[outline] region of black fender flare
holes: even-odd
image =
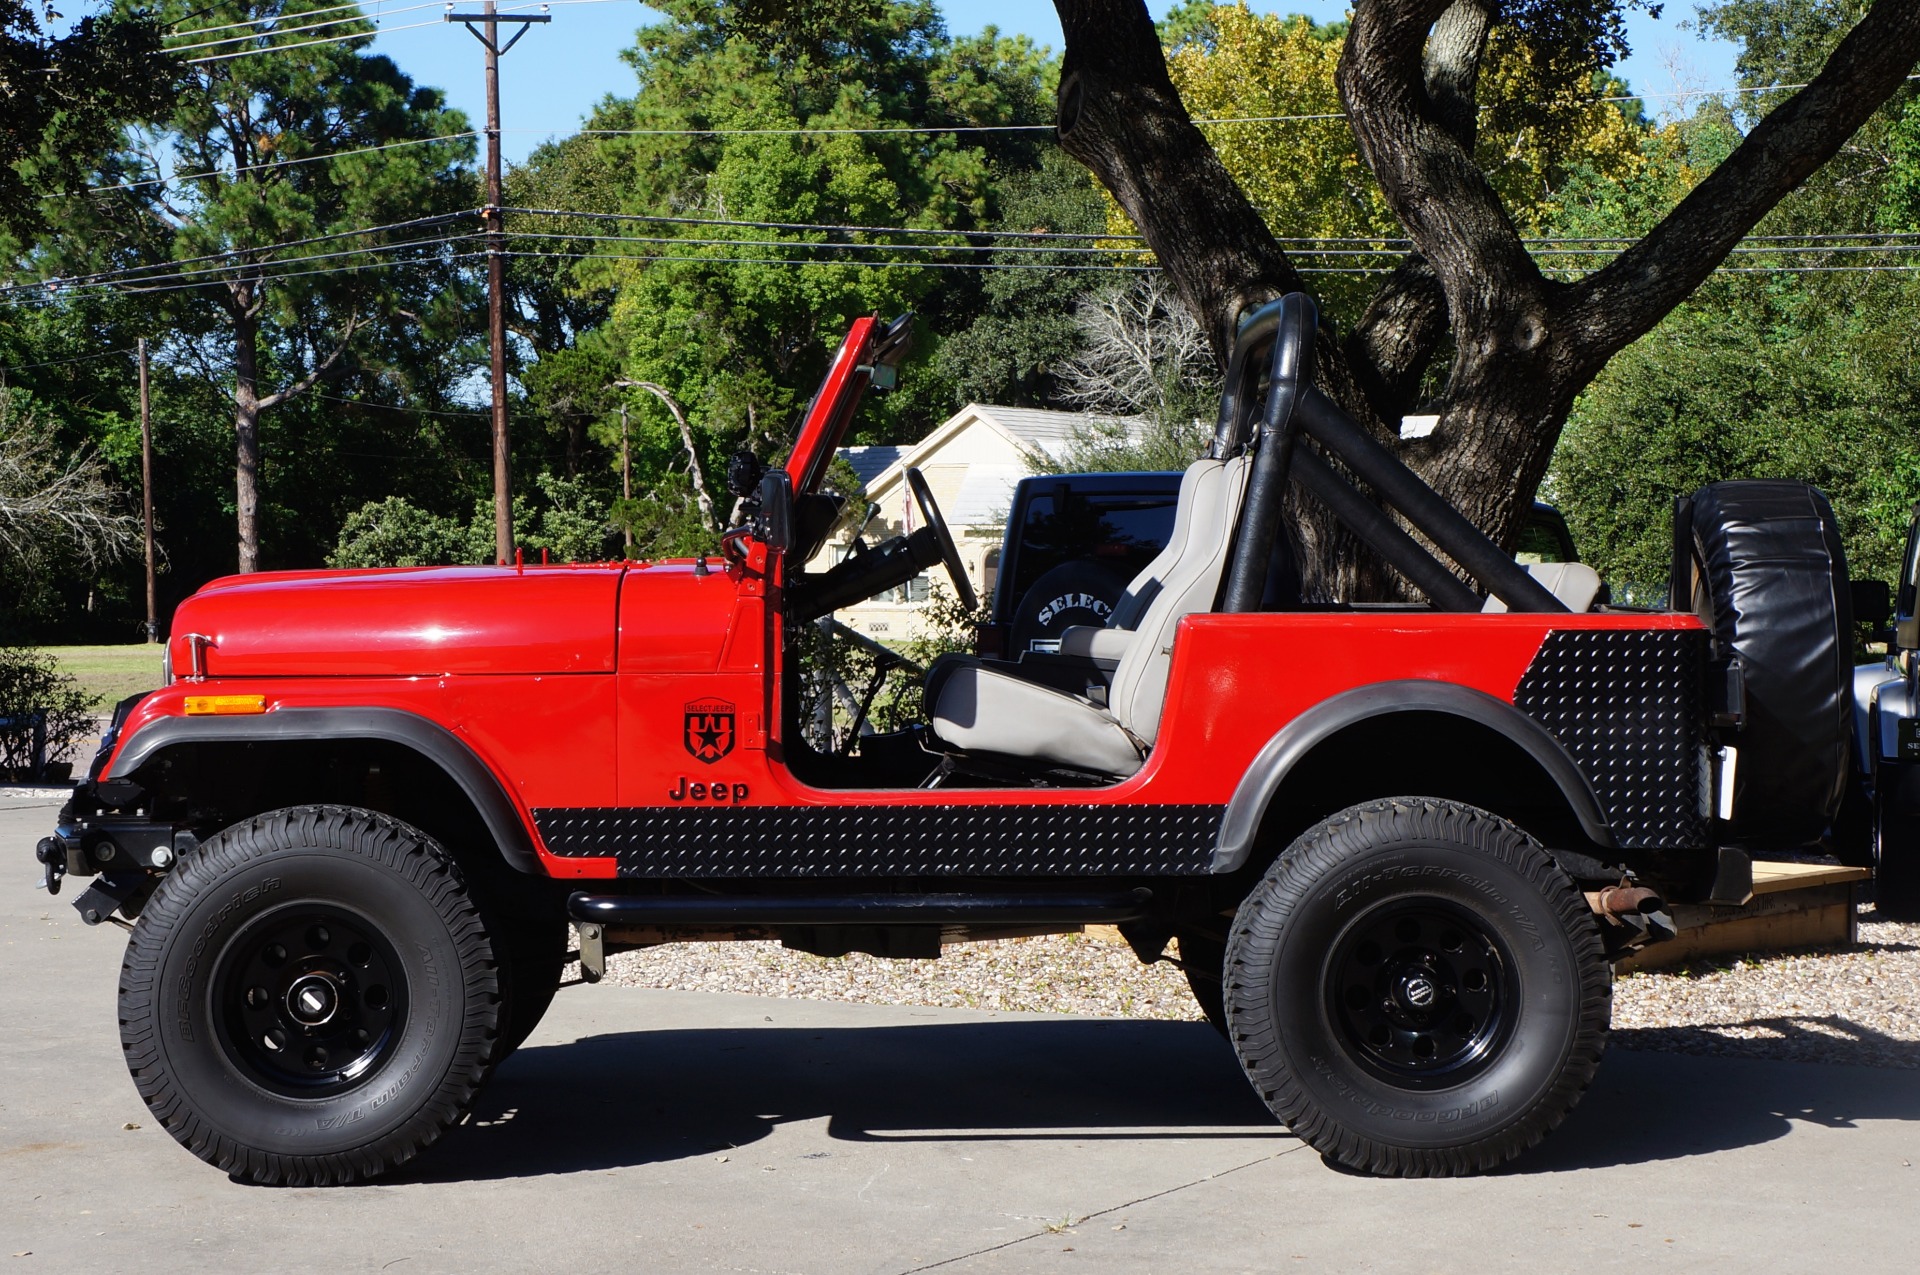
[[[208,743],[286,743],[322,740],[379,740],[405,746],[442,768],[471,801],[509,866],[529,875],[545,876],[524,822],[496,776],[467,745],[442,726],[408,711],[388,708],[354,707],[350,708],[288,708],[258,716],[169,717],[147,723],[128,740],[102,778],[125,778],[164,749]]]
[[[1293,768],[1329,737],[1364,720],[1407,713],[1439,713],[1458,717],[1495,731],[1526,752],[1556,784],[1587,836],[1599,846],[1611,848],[1616,844],[1594,789],[1564,747],[1542,726],[1509,703],[1481,691],[1451,683],[1412,679],[1368,685],[1343,692],[1304,712],[1271,738],[1243,774],[1223,815],[1212,865],[1214,874],[1234,871],[1247,861],[1267,807]]]

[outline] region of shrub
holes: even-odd
[[[60,757],[93,733],[95,698],[82,690],[76,678],[61,671],[51,654],[22,647],[0,645],[0,720],[10,723],[0,727],[0,771],[27,777],[34,764],[34,731],[29,718],[35,713],[44,713],[46,757]]]

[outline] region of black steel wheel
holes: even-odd
[[[371,1178],[413,1158],[464,1114],[497,1052],[501,997],[494,946],[452,860],[424,833],[384,816],[344,807],[308,806],[272,812],[229,828],[183,859],[156,889],[131,934],[120,981],[121,1040],[136,1087],[162,1125],[188,1149],[237,1178],[261,1183],[326,1184]]]
[[[1238,909],[1225,954],[1225,1007],[1230,1038],[1249,1078],[1275,1115],[1332,1163],[1364,1172],[1409,1177],[1470,1173],[1494,1167],[1534,1145],[1564,1118],[1590,1083],[1604,1048],[1610,1013],[1611,971],[1595,921],[1576,887],[1540,845],[1505,819],[1455,802],[1399,797],[1353,807],[1307,831],[1288,848]]]
[[[227,1056],[246,1079],[276,1093],[305,1099],[350,1091],[391,1054],[405,1027],[408,995],[407,977],[388,938],[363,916],[332,905],[304,901],[262,913],[217,954],[213,992],[219,1041]]]
[[[1332,1009],[1350,1055],[1388,1084],[1429,1090],[1464,1083],[1495,1059],[1511,1031],[1519,990],[1514,957],[1502,937],[1471,910],[1439,898],[1382,902],[1355,919],[1338,939],[1327,965],[1326,1004]]]

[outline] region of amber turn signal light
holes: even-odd
[[[237,715],[260,714],[266,712],[265,699],[263,695],[209,695],[185,697],[185,715]]]

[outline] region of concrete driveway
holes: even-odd
[[[142,1106],[121,1064],[113,1019],[120,932],[84,927],[67,903],[32,890],[31,844],[49,827],[57,802],[0,795],[0,1273],[57,1270],[918,1272],[923,1271],[1340,1271],[1765,1270],[1908,1271],[1920,1236],[1920,1072],[1751,1062],[1615,1051],[1568,1125],[1507,1173],[1464,1181],[1383,1182],[1336,1173],[1265,1117],[1224,1046],[1205,1025],[892,1008],[604,988],[566,989],[539,1033],[500,1070],[472,1117],[404,1175],[372,1186],[323,1190],[240,1187],[177,1147]]]

